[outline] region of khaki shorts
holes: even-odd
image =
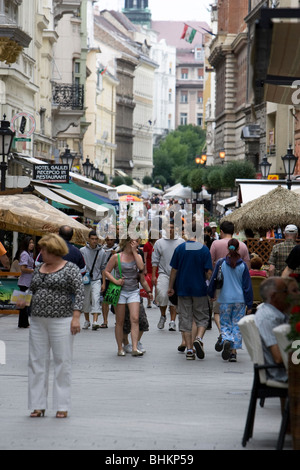
[[[192,331],[193,320],[198,327],[202,327],[207,328],[209,321],[209,305],[207,296],[201,297],[192,297],[178,296],[178,301],[177,312],[179,315],[179,330],[183,332],[188,332]]]

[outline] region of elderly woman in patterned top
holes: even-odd
[[[83,305],[84,291],[80,270],[76,265],[63,259],[68,252],[67,246],[64,240],[56,234],[46,234],[38,243],[41,249],[43,263],[40,267],[35,269],[30,288],[32,292],[31,324],[29,339],[29,374],[28,378],[29,394],[29,409],[34,409],[30,416],[35,417],[44,416],[47,402],[50,356],[50,350],[52,350],[54,365],[53,406],[56,411],[56,418],[65,418],[70,408],[72,357],[74,335],[80,332],[80,317]]]

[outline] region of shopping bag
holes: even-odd
[[[106,303],[110,305],[116,306],[118,303],[122,287],[122,286],[117,285],[112,282],[109,282],[109,284],[105,292],[103,300],[103,303]],[[119,254],[117,255],[118,259],[118,264],[120,276],[122,276],[122,273],[120,260],[120,256]]]

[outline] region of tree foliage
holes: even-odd
[[[235,179],[254,179],[256,175],[256,171],[254,165],[250,161],[244,160],[246,161],[233,161],[228,163],[224,165],[223,174],[223,187],[228,188],[235,188]]]
[[[235,179],[253,179],[256,175],[256,171],[254,165],[248,161],[233,161],[222,165],[206,166],[192,171],[188,170],[183,171],[180,180],[181,184],[185,186],[189,186],[196,192],[202,191],[198,189],[202,180],[202,185],[209,190],[218,190],[222,188],[235,188]]]
[[[189,183],[189,185],[192,189],[193,191],[197,193],[201,191],[202,190],[203,182],[203,171],[206,171],[201,168],[196,168],[190,172],[190,175],[188,179]]]
[[[201,153],[205,143],[206,133],[201,127],[190,125],[186,126],[179,126],[176,130],[172,132],[163,140],[161,142],[158,148],[154,149],[154,153],[153,158],[154,164],[153,179],[155,180],[157,176],[164,176],[167,183],[172,185],[181,181],[182,171],[195,169],[195,159],[196,155]]]
[[[145,175],[143,178],[142,183],[145,185],[151,185],[153,180],[152,181],[152,177],[148,175]]]

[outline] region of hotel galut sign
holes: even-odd
[[[69,183],[69,164],[33,164],[33,179],[37,181],[41,181],[45,183]]]

